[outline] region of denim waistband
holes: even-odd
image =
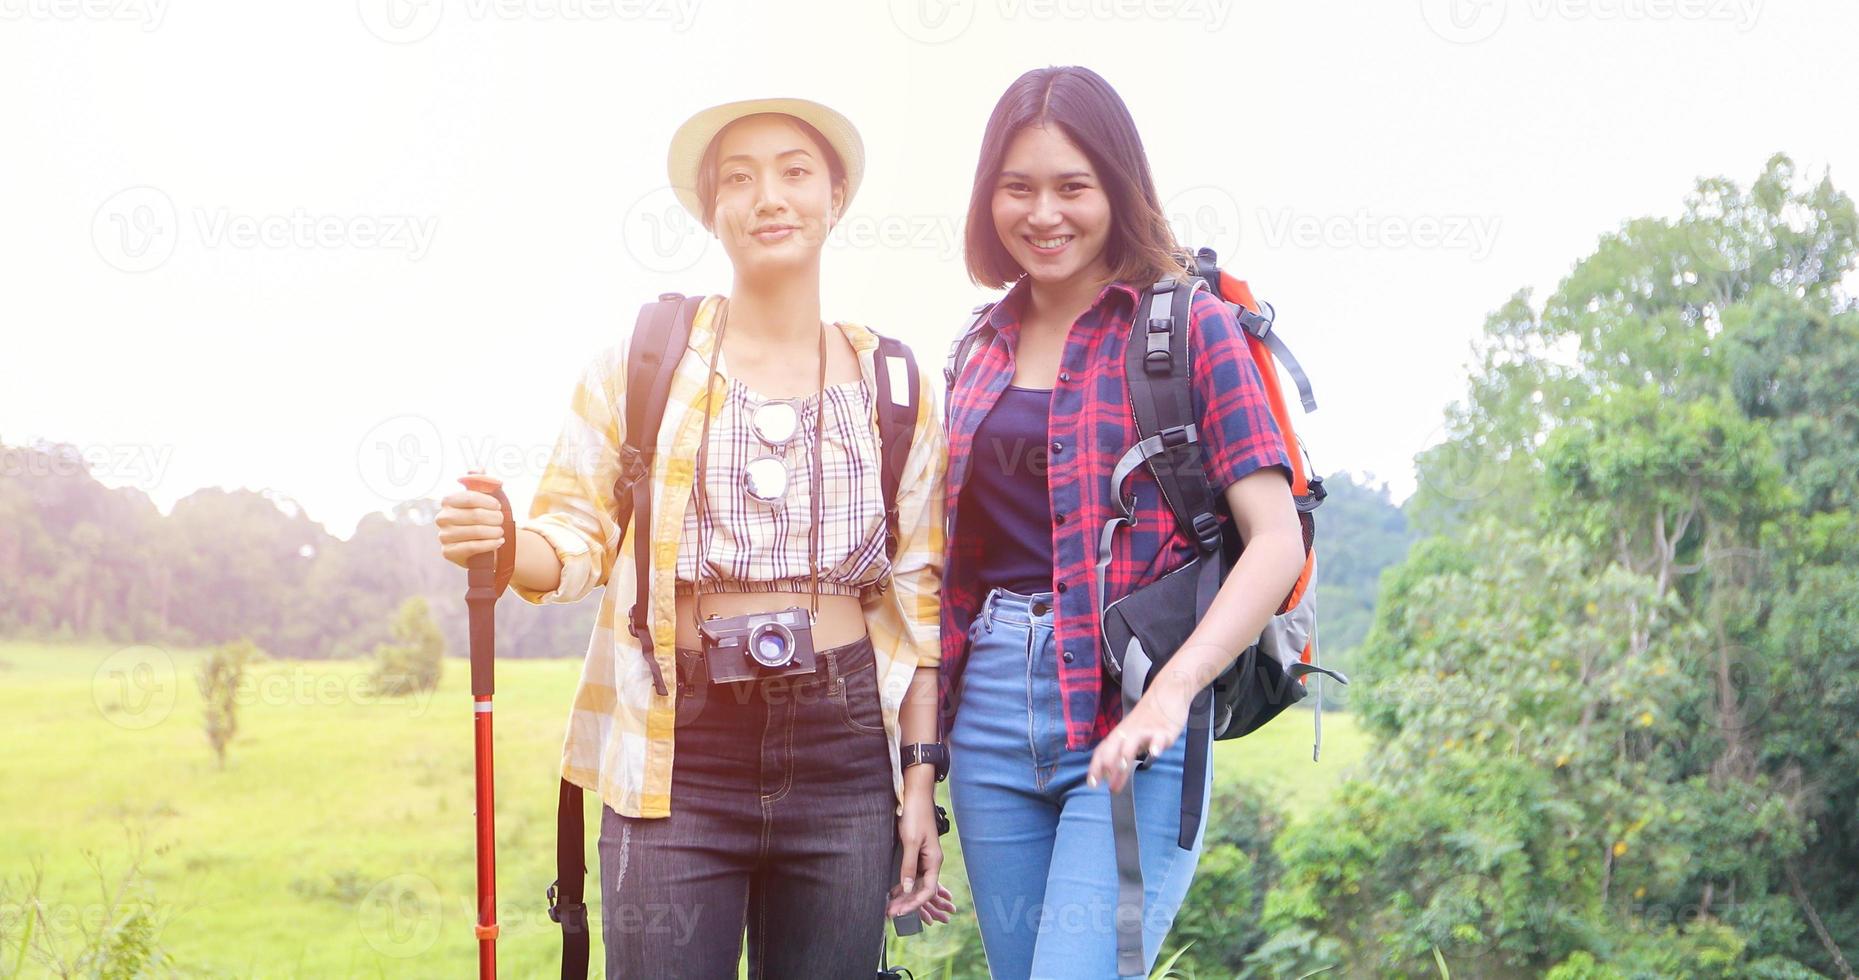
[[[835,647],[816,650],[816,667],[813,673],[743,682],[751,685],[800,689],[832,683],[840,676],[871,668],[875,662],[875,651],[870,636],[866,635],[855,641]],[[707,685],[709,681],[702,651],[679,647],[675,651],[681,686],[699,682]]]
[[[976,616],[977,621],[1023,625],[1052,625],[1055,614],[1055,600],[1053,592],[1047,591],[1025,595],[1003,588],[995,588],[989,592]]]

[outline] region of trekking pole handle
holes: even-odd
[[[503,516],[503,541],[498,551],[473,555],[467,561],[468,584],[466,602],[471,613],[469,641],[473,695],[487,697],[493,693],[494,605],[513,575],[515,560],[515,532],[513,512],[497,478],[475,472],[460,479],[460,483],[470,490],[490,495],[497,501]]]

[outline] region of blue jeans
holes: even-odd
[[[1115,918],[1117,881],[1108,789],[1085,785],[1091,750],[1067,750],[1057,675],[1051,592],[1026,596],[998,589],[990,593],[969,633],[970,650],[962,676],[951,734],[951,800],[990,971],[994,978],[1058,978],[1078,980],[1116,976]],[[1143,933],[1145,961],[1152,967],[1192,879],[1203,841],[1197,836],[1192,851],[1178,847],[1186,732],[1147,769],[1133,773],[1145,897]],[[1204,809],[1211,782],[1200,789]]]

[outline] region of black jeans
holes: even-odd
[[[884,939],[884,907],[897,870],[892,859],[896,835],[895,799],[871,645],[868,639],[819,653],[819,669],[807,677],[710,685],[699,654],[678,652],[679,687],[670,817],[626,818],[605,806],[599,840],[603,936],[609,980],[670,977],[724,980],[736,978],[745,923],[749,945],[749,978],[873,978]]]

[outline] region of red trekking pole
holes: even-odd
[[[499,928],[496,918],[492,713],[495,603],[510,580],[514,568],[515,532],[513,512],[498,480],[478,473],[459,479],[469,489],[494,496],[503,513],[503,543],[497,552],[472,556],[467,562],[468,586],[465,597],[468,611],[471,684],[474,701],[477,916],[475,932],[479,945],[479,980],[494,980],[496,973],[496,944]]]

